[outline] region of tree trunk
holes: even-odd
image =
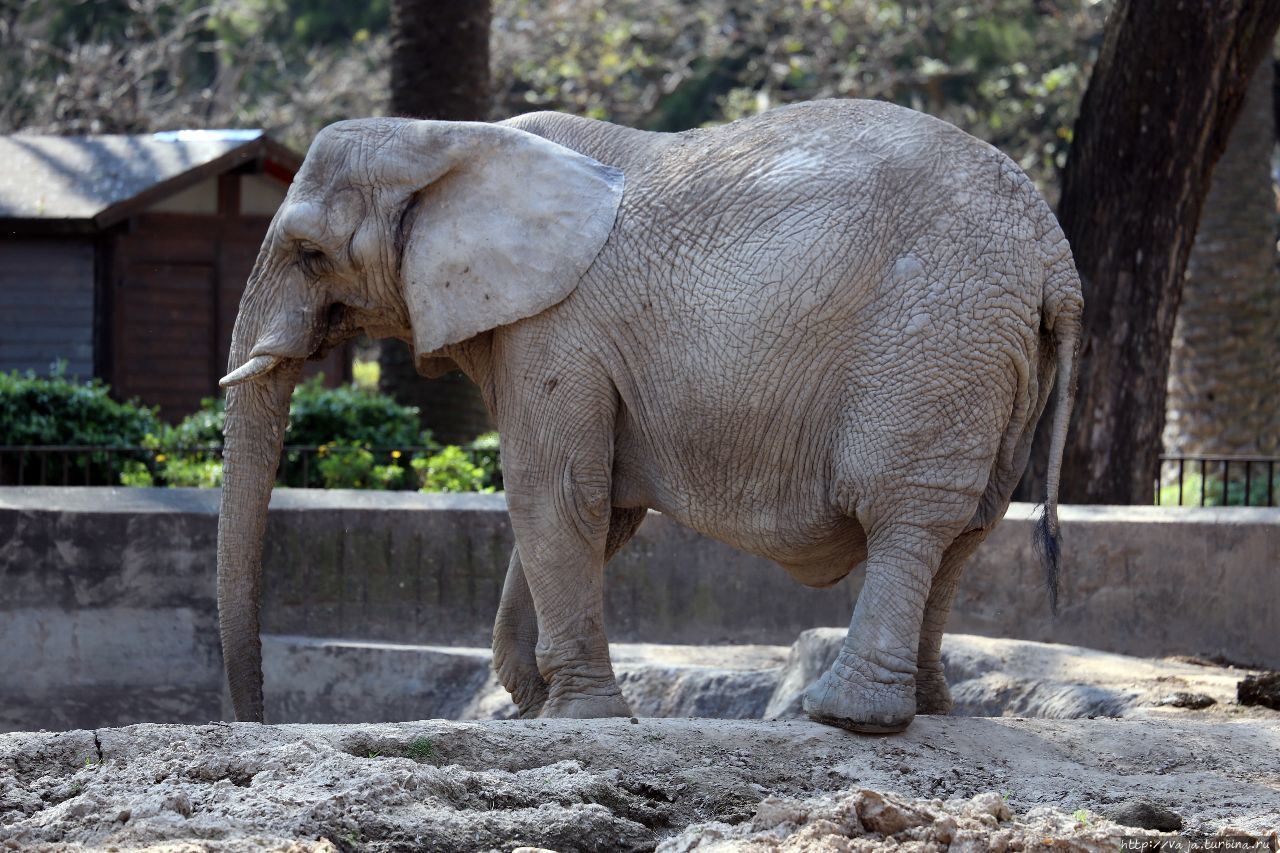
[[[1063,180],[1059,217],[1084,282],[1085,316],[1079,387],[1062,473],[1063,502],[1151,504],[1164,416],[1170,346],[1187,260],[1214,165],[1224,150],[1253,72],[1268,52],[1280,21],[1280,4],[1274,0],[1191,0],[1175,4],[1134,0],[1118,0],[1107,22],[1104,42],[1084,98]],[[1052,413],[1045,413],[1041,431],[1038,480],[1043,481],[1044,449]]]
[[[1276,131],[1272,103],[1274,68],[1268,61],[1258,67],[1225,152],[1215,170],[1190,258],[1173,337],[1168,385],[1164,445],[1169,454],[1276,454],[1280,440],[1280,283],[1277,279],[1275,196],[1270,172]]]
[[[479,121],[489,117],[489,47],[490,5],[488,0],[455,0],[449,3],[432,0],[393,0],[391,30],[391,114],[416,118]],[[380,389],[402,403],[418,407],[423,426],[432,430],[438,440],[453,443],[466,441],[491,428],[479,389],[458,371],[431,381],[417,374],[408,345],[387,339],[380,344]]]

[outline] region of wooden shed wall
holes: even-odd
[[[201,398],[218,395],[217,380],[227,372],[230,338],[242,293],[270,221],[263,217],[181,215],[169,213],[145,213],[135,217],[129,230],[114,240],[112,307],[112,384],[119,397],[138,397],[147,403],[160,406],[162,417],[174,421],[198,408]],[[346,350],[337,350],[321,361],[308,363],[306,375],[323,372],[332,385],[347,378]]]
[[[68,374],[88,378],[94,375],[94,292],[95,256],[93,239],[89,237],[71,238],[18,238],[5,240],[0,250],[0,371],[33,370],[44,375],[55,360],[66,359]]]

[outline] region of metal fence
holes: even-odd
[[[1224,455],[1189,455],[1185,456],[1161,455],[1160,468],[1155,481],[1155,504],[1160,505],[1237,506],[1276,506],[1280,496],[1280,457]]]
[[[163,484],[163,464],[179,459],[190,463],[219,462],[222,456],[222,446],[163,448],[129,446],[0,446],[0,485],[121,485],[128,472],[145,471]],[[353,447],[338,445],[285,445],[276,478],[279,484],[305,488],[326,486],[319,464],[322,459],[363,450],[372,454],[376,465],[397,466],[407,470],[415,457],[430,457],[443,449],[437,446]],[[498,489],[502,487],[498,448],[488,446],[478,447],[469,445],[463,448],[472,459],[490,472],[491,485]],[[416,484],[411,476],[406,476],[400,488],[413,488]]]
[[[221,460],[221,446],[159,449],[130,446],[0,446],[0,485],[120,485],[126,462],[135,462],[154,474],[169,456],[197,461]],[[1252,456],[1162,456],[1154,487],[1155,505],[1248,506],[1276,506],[1280,501],[1280,457]],[[317,465],[324,456],[356,450],[352,448],[330,445],[309,446],[291,445],[284,447],[277,479],[284,484],[297,487],[319,487],[325,484]],[[363,448],[373,454],[378,465],[396,465],[407,468],[412,458],[436,453],[439,447],[409,446]],[[497,448],[471,446],[464,448],[475,460],[493,472],[493,485],[502,488]],[[405,478],[407,488],[413,478]]]

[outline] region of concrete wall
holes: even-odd
[[[0,487],[0,729],[95,726],[144,721],[201,722],[224,715],[214,593],[217,493],[212,490]],[[1074,643],[1123,653],[1221,655],[1239,661],[1280,667],[1280,509],[1062,508],[1064,576],[1061,616],[1050,617],[1032,541],[1031,506],[1017,503],[974,560],[963,582],[949,626],[951,631]],[[273,495],[264,560],[264,630],[270,634],[354,638],[396,643],[486,647],[512,541],[501,496],[282,490]],[[771,563],[705,539],[654,513],[606,571],[607,622],[612,640],[672,643],[789,643],[805,628],[847,624],[861,579],[858,573],[828,590],[804,589]]]

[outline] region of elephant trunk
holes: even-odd
[[[268,506],[282,450],[291,396],[301,374],[302,361],[288,358],[261,375],[228,388],[224,434],[224,465],[217,547],[217,596],[223,659],[236,719],[260,723],[263,719],[262,662],[260,637],[261,561]],[[245,354],[233,346],[232,363],[243,363]]]

